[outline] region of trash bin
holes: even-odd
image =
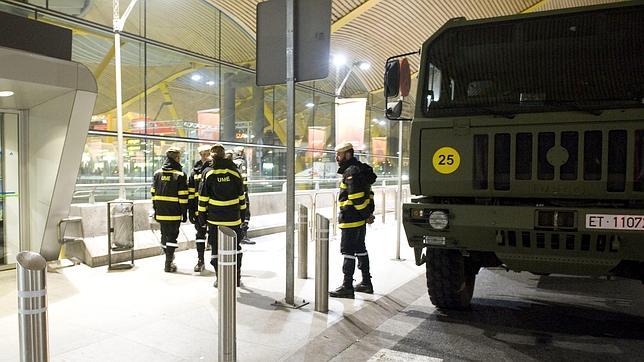
[[[119,269],[130,268],[134,266],[134,203],[130,201],[112,201],[107,203],[108,231],[108,269]],[[130,251],[130,264],[113,264],[113,257],[112,252]]]

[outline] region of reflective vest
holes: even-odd
[[[186,174],[181,169],[181,165],[173,160],[167,159],[162,168],[155,172],[151,189],[152,200],[155,213],[155,219],[160,222],[167,221],[176,221],[181,222],[187,208],[188,204],[189,191],[188,191]]]
[[[247,209],[242,178],[233,162],[228,159],[215,159],[210,167],[205,168],[202,173],[202,180],[199,190],[198,212],[207,212],[207,220],[209,224],[224,226],[237,226],[241,224],[241,212]]]

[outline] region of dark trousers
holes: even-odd
[[[355,256],[356,254],[367,253],[365,242],[366,230],[366,225],[363,226],[352,228],[341,229],[341,253],[344,255],[348,255]]]
[[[161,241],[162,248],[164,249],[166,255],[174,255],[174,250],[178,247],[177,240],[179,234],[180,222],[168,221],[160,221]]]
[[[358,268],[362,273],[362,278],[364,283],[370,283],[371,277],[369,270],[369,259],[365,244],[366,230],[366,225],[354,228],[341,229],[341,252],[344,257],[342,270],[344,275],[343,285],[347,288],[352,288],[353,276],[355,269],[356,261],[357,259]]]
[[[195,224],[196,234],[196,247],[199,259],[202,260],[204,259],[204,255],[205,247],[207,232],[207,227],[205,226],[201,226],[197,224]]]
[[[211,247],[211,259],[210,263],[215,269],[217,272],[218,262],[218,225],[208,224],[208,242]],[[241,241],[241,228],[238,226],[234,226],[229,228],[235,232],[237,241],[237,250],[240,251],[242,250],[240,243]],[[242,268],[241,267],[241,263],[242,255],[240,252],[237,257],[237,261],[238,269]]]

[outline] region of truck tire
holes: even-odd
[[[477,270],[472,265],[468,258],[463,257],[460,251],[456,250],[428,248],[426,267],[427,287],[431,302],[439,309],[465,309],[469,307],[472,298]]]

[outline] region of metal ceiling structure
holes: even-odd
[[[357,70],[356,74],[369,91],[377,90],[382,87],[382,67],[389,56],[404,53],[418,49],[425,40],[449,19],[457,17],[465,17],[469,19],[475,19],[509,15],[525,12],[549,10],[615,2],[614,0],[454,0],[447,1],[440,0],[333,0],[332,17],[332,54],[345,54],[348,60],[367,60],[374,66],[368,71]],[[207,0],[235,20],[254,37],[255,27],[255,7],[259,0]],[[418,69],[418,59],[409,59],[413,73]]]

